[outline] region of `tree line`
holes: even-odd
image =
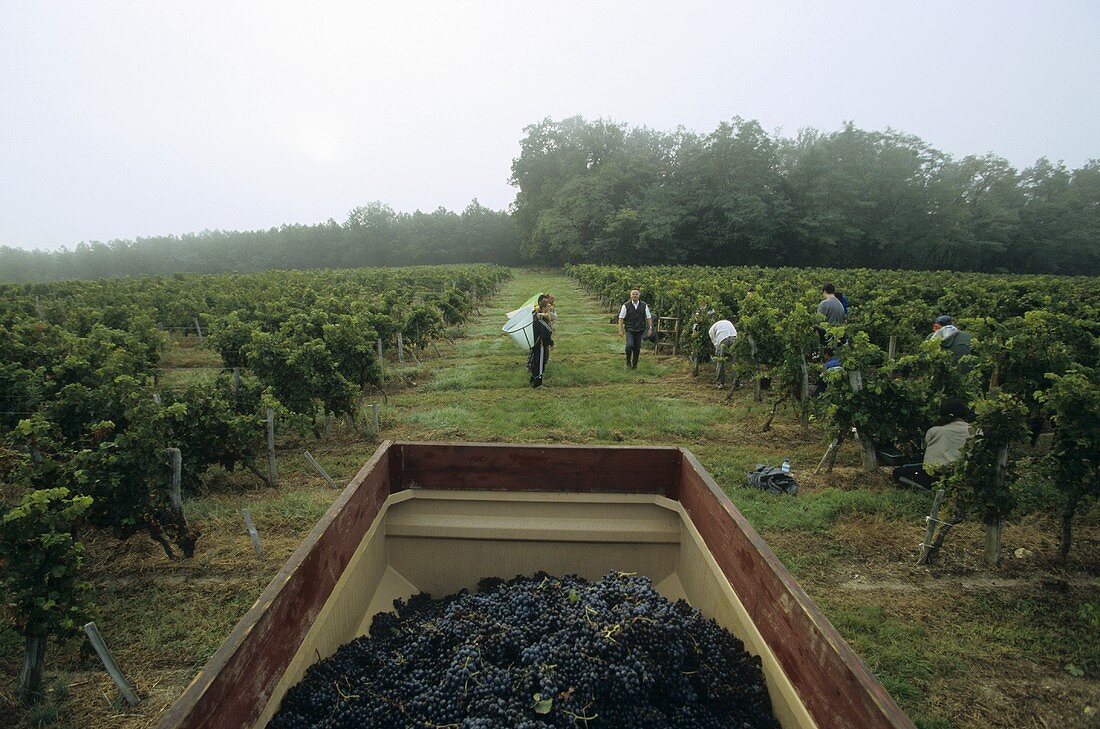
[[[267,269],[492,262],[507,265],[595,262],[634,265],[670,264],[852,267],[1094,275],[1100,273],[1100,159],[1073,170],[1044,158],[1022,171],[994,153],[955,159],[914,136],[893,130],[866,131],[849,122],[833,133],[807,129],[790,138],[764,131],[759,122],[736,117],[706,134],[678,129],[670,133],[603,120],[590,122],[578,116],[558,121],[547,119],[526,128],[510,173],[518,194],[509,210],[494,211],[473,200],[465,210],[402,213],[378,201],[351,211],[345,220],[244,232],[220,231],[82,244],[55,252],[27,251],[0,245],[0,281],[30,281],[186,272],[198,273],[249,272]]]
[[[631,265],[672,264],[854,267],[912,269],[945,269],[992,272],[1097,274],[1100,270],[1100,159],[1073,170],[1043,159],[1021,172],[995,154],[955,159],[913,136],[892,130],[865,131],[848,122],[832,134],[809,129],[789,138],[767,133],[757,121],[734,118],[706,135],[682,130],[670,133],[575,117],[557,122],[548,119],[527,128],[520,155],[512,164],[512,181],[519,189],[514,207],[526,258],[549,262],[610,262]]]
[[[342,224],[331,219],[316,225],[290,224],[258,231],[215,231],[102,242],[91,242],[54,252],[25,250],[0,245],[0,281],[25,282],[182,273],[212,274],[233,272],[248,273],[275,269],[346,268],[473,263],[520,264],[518,234],[512,217],[505,211],[493,211],[474,200],[460,213],[440,208],[430,213],[402,213],[378,201],[353,209]]]

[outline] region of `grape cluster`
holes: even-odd
[[[616,572],[590,583],[575,576],[553,577],[542,573],[505,581],[493,577],[482,581],[476,594],[464,590],[437,601],[423,593],[395,603],[396,612],[376,615],[369,634],[342,646],[333,656],[310,667],[302,680],[287,693],[280,711],[268,725],[273,729],[300,729],[308,727],[390,727],[402,729],[542,729],[549,727],[672,727],[685,729],[776,727],[758,657],[748,655],[742,642],[681,600],[673,603],[657,594],[648,578]]]

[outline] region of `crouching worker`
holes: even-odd
[[[724,319],[716,322],[709,328],[708,334],[715,350],[715,358],[717,362],[717,368],[716,383],[718,388],[723,388],[725,384],[727,364],[732,362],[732,351],[737,335],[736,327],[728,320]],[[735,378],[734,387],[739,385]]]
[[[552,319],[549,300],[545,294],[538,298],[538,304],[532,313],[533,321],[533,334],[534,343],[528,357],[528,367],[531,374],[530,383],[533,388],[543,388],[543,378],[545,367],[549,357],[549,350],[554,344],[552,337]]]
[[[843,365],[833,349],[829,347],[824,347],[822,351],[823,369],[822,374],[839,369],[843,369]],[[812,397],[816,397],[822,394],[827,390],[828,384],[824,377],[819,377],[816,383],[813,387],[810,393]]]
[[[971,434],[969,421],[973,419],[973,414],[964,401],[954,398],[946,398],[940,406],[940,422],[925,433],[925,448],[922,463],[906,464],[893,469],[893,478],[897,482],[929,491],[943,472],[961,457],[962,451]]]
[[[951,316],[943,315],[936,318],[932,326],[932,332],[927,339],[940,341],[941,348],[950,352],[962,375],[968,374],[972,366],[969,360],[960,363],[960,360],[972,352],[972,338],[970,334],[959,329]]]

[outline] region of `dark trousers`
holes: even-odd
[[[731,336],[722,340],[719,344],[716,353],[717,366],[716,381],[718,385],[724,386],[726,379],[726,371],[727,365],[732,365],[732,347],[736,340],[735,336]],[[735,387],[737,386],[735,380]]]
[[[937,480],[923,469],[923,463],[915,463],[913,464],[905,464],[897,467],[893,470],[892,475],[894,480],[907,485],[912,486],[926,490],[931,490]]]
[[[529,358],[529,369],[531,374],[530,383],[533,387],[541,386],[546,364],[549,358],[549,347],[541,344],[537,344],[532,349]]]
[[[636,368],[640,351],[642,340],[644,335],[644,331],[637,332],[625,331],[625,338],[626,343],[625,350],[627,364],[633,368]]]

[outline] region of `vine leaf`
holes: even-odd
[[[537,714],[544,715],[548,714],[552,708],[553,700],[552,698],[543,698],[540,693],[535,693],[533,697],[534,701],[533,709]]]

